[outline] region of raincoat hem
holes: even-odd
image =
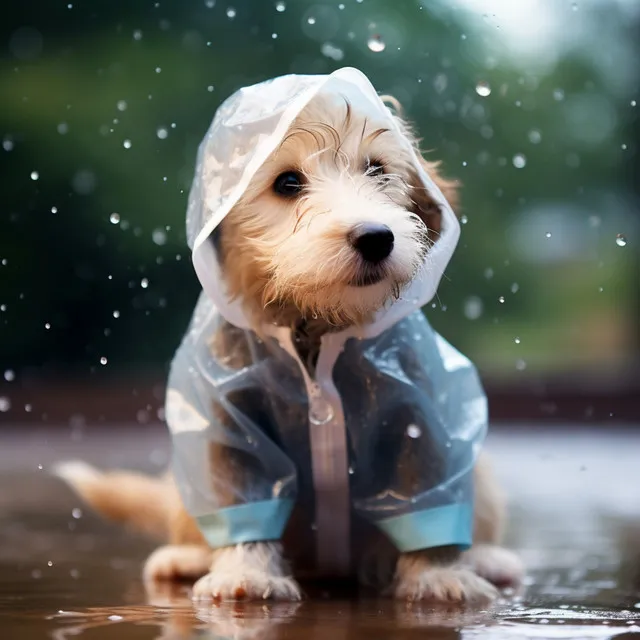
[[[200,516],[196,518],[199,529],[212,548],[218,548],[243,543],[277,540],[281,538],[290,515],[294,504],[293,499],[272,499],[218,509],[215,513]]]
[[[472,542],[473,520],[473,509],[471,504],[451,504],[384,519],[375,523],[392,541],[400,552],[408,552],[443,546],[457,546],[464,550],[470,547]]]

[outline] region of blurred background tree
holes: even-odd
[[[488,379],[502,381],[559,375],[605,378],[614,385],[639,369],[638,145],[638,75],[640,4],[631,0],[410,1],[352,0],[337,2],[246,0],[76,1],[26,0],[3,7],[0,118],[2,196],[0,219],[0,374],[5,376],[4,396],[22,379],[38,380],[151,376],[161,379],[190,317],[198,290],[183,232],[186,201],[198,145],[221,101],[241,86],[286,73],[327,73],[344,65],[361,68],[381,92],[396,95],[416,125],[432,158],[443,160],[444,172],[463,180],[461,243],[434,304],[426,312],[438,330],[477,362]]]

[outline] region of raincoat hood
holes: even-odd
[[[166,419],[173,439],[173,471],[184,503],[211,547],[281,539],[295,505],[306,527],[296,536],[300,544],[314,539],[317,573],[336,576],[351,572],[350,546],[352,516],[368,522],[384,533],[401,553],[445,545],[470,546],[473,528],[473,468],[487,428],[487,402],[474,366],[433,330],[420,309],[432,298],[459,237],[459,226],[449,205],[416,158],[415,169],[442,210],[442,233],[401,298],[379,312],[370,325],[322,335],[315,366],[302,361],[292,328],[265,324],[261,337],[251,330],[240,301],[228,298],[211,234],[243,194],[256,171],[280,143],[297,115],[320,89],[334,91],[362,109],[387,119],[391,128],[398,126],[363,73],[347,67],[327,76],[286,76],[239,90],[220,107],[198,153],[197,168],[188,204],[187,231],[195,268],[203,289],[189,328],[172,362],[166,401]]]
[[[411,144],[400,131],[396,121],[364,74],[353,68],[342,68],[329,75],[287,75],[241,89],[228,98],[220,107],[198,151],[196,171],[189,198],[187,217],[187,236],[196,272],[204,291],[228,322],[240,328],[249,328],[249,322],[243,311],[241,298],[229,299],[215,248],[208,238],[242,196],[254,175],[282,141],[293,122],[311,99],[321,90],[343,96],[365,113],[370,113],[388,120],[390,129],[397,132],[408,148]],[[460,234],[459,223],[448,202],[412,151],[416,170],[425,187],[440,206],[442,213],[442,229],[438,240],[425,258],[422,267],[400,298],[379,311],[370,325],[349,331],[353,335],[371,337],[379,334],[401,318],[422,307],[433,298],[444,270],[452,255]]]

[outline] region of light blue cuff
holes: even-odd
[[[452,504],[388,518],[375,523],[393,542],[399,551],[407,552],[436,547],[454,545],[465,549],[471,547],[473,528],[473,507],[469,504]]]
[[[294,504],[293,500],[287,499],[273,499],[218,509],[215,513],[197,517],[196,520],[200,530],[211,547],[216,548],[242,543],[272,540],[277,540],[281,538]]]

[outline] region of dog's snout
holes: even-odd
[[[364,260],[376,264],[387,258],[392,252],[394,245],[394,236],[392,231],[387,225],[374,223],[360,223],[351,230],[348,235],[348,239],[350,243],[360,254]]]

